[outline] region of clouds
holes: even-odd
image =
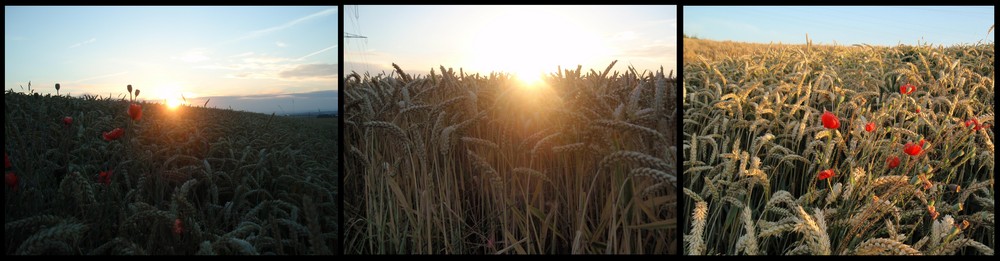
[[[193,99],[189,99],[192,104],[202,104],[210,98],[209,107],[226,108],[230,107],[236,110],[241,110],[252,111],[262,113],[275,113],[286,114],[306,112],[327,111],[337,111],[338,96],[338,92],[334,90],[325,90],[319,91],[299,93],[286,93],[278,91],[272,94],[217,96],[200,97]]]
[[[292,69],[280,72],[279,75],[282,78],[300,79],[307,78],[335,78],[338,72],[338,68],[337,64],[307,64],[303,65],[300,65]]]
[[[237,38],[219,44],[224,44],[241,41],[266,35],[275,32],[283,30],[304,22],[315,19],[323,17],[330,15],[337,15],[337,8],[333,7],[311,14],[301,17],[283,24],[263,29],[252,31],[245,34]]]
[[[676,55],[677,46],[676,39],[676,19],[662,19],[640,23],[633,27],[623,29],[608,36],[607,41],[615,50],[613,56],[623,62],[633,65],[639,69],[654,70],[663,65],[667,71],[676,69],[677,60]]]
[[[281,41],[277,41],[276,43],[275,41],[275,45],[282,48],[287,47],[287,44]]]
[[[74,44],[68,47],[70,49],[76,48],[81,46],[93,43],[97,41],[97,39],[95,38],[90,38],[90,39]]]
[[[195,48],[179,56],[172,58],[179,60],[189,63],[196,63],[209,60],[210,59],[207,55],[208,51],[204,48]]]
[[[196,69],[220,71],[230,71],[222,73],[224,78],[235,79],[256,79],[290,81],[294,82],[301,81],[335,81],[339,65],[330,62],[327,56],[308,63],[303,62],[307,59],[336,49],[338,45],[333,45],[296,58],[291,58],[272,55],[267,53],[245,52],[228,56],[212,64],[206,64],[192,67]]]
[[[238,58],[250,56],[254,55],[254,52],[244,52],[239,54],[230,56],[230,58]]]

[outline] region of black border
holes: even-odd
[[[683,80],[683,70],[684,66],[683,59],[683,34],[683,12],[684,6],[678,3],[676,12],[677,38],[676,53],[677,65],[675,78],[676,92],[675,106],[677,106],[676,125],[676,132],[674,144],[676,152],[675,173],[677,180],[677,219],[677,251],[676,256],[684,256],[684,243],[683,239],[686,226],[684,222],[685,216],[689,214],[685,212],[685,200],[683,192],[685,185],[685,178],[683,174],[683,164],[684,156],[683,143],[684,139],[683,128],[684,111],[683,100],[684,87]]]
[[[344,131],[345,130],[344,107],[345,98],[342,94],[342,89],[345,83],[344,79],[344,50],[343,46],[344,42],[344,4],[337,5],[338,11],[338,29],[337,33],[338,37],[338,83],[337,87],[338,109],[337,113],[338,123],[338,139],[337,150],[338,182],[337,186],[338,194],[337,198],[338,202],[338,237],[337,241],[339,245],[337,255],[345,255],[344,230],[345,224],[344,203],[344,175],[345,169],[344,164],[346,160],[344,149],[344,144],[346,143]]]

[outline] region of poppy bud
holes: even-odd
[[[16,174],[12,172],[7,172],[5,175],[5,182],[8,187],[12,189],[16,189],[18,182],[18,178]]]
[[[177,220],[176,218],[173,227],[173,233],[176,235],[182,235],[184,230],[182,220],[178,218]]]

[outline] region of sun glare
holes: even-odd
[[[600,36],[586,28],[587,20],[576,17],[571,13],[564,13],[549,9],[512,9],[499,14],[488,21],[470,44],[468,65],[470,69],[486,72],[495,71],[503,71],[512,73],[526,85],[538,84],[543,73],[555,72],[558,66],[565,68],[574,68],[578,65],[586,66],[590,63],[607,63],[603,59],[607,59],[611,52]]]
[[[540,72],[519,72],[515,74],[517,78],[525,87],[532,88],[536,87],[541,84],[541,80],[542,81]]]
[[[172,110],[176,110],[179,106],[183,104],[183,103],[181,100],[177,99],[168,99],[166,104],[168,108]]]
[[[184,89],[180,83],[169,83],[160,85],[150,91],[150,96],[157,98],[159,100],[164,102],[168,109],[175,110],[181,106],[187,104],[186,98],[187,99],[197,98],[195,94],[189,92],[185,92]]]

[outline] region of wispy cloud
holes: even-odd
[[[172,57],[175,59],[190,63],[195,63],[205,61],[211,59],[207,55],[207,50],[204,48],[196,48],[185,53],[178,57]]]
[[[315,13],[298,18],[280,25],[267,28],[250,32],[239,37],[238,38],[221,43],[224,44],[241,41],[247,39],[259,37],[267,34],[285,29],[306,21],[325,16],[337,14],[337,8],[330,8]]]
[[[254,55],[254,52],[245,52],[243,53],[231,56],[229,57],[232,58],[238,58],[250,56]]]
[[[337,64],[306,64],[304,65],[300,65],[292,69],[283,71],[279,75],[280,77],[285,78],[299,79],[306,78],[331,78],[336,77],[338,70]]]
[[[287,44],[283,42],[279,41],[278,41],[274,43],[276,44],[275,45],[282,48],[287,47]]]
[[[91,39],[74,44],[68,47],[70,49],[82,46],[88,44],[96,42],[98,40],[95,38],[91,38]]]
[[[307,58],[324,52],[332,49],[337,48],[337,45],[333,45],[333,46],[328,47],[309,54],[296,59],[294,60],[298,61],[301,61]]]
[[[217,62],[213,64],[200,65],[193,68],[201,69],[241,71],[239,72],[227,75],[228,78],[243,78],[266,79],[274,79],[278,78],[276,74],[282,71],[291,69],[295,66],[287,63],[292,59],[248,52],[239,55],[231,56],[229,60]]]
[[[225,78],[236,79],[248,79],[277,80],[290,82],[313,81],[328,81],[335,79],[339,68],[336,63],[323,63],[322,61],[310,63],[304,62],[307,58],[337,49],[337,44],[311,53],[296,59],[270,55],[263,53],[253,53],[249,52],[231,56],[213,63],[200,65],[193,67],[198,69],[230,71],[225,74]]]

